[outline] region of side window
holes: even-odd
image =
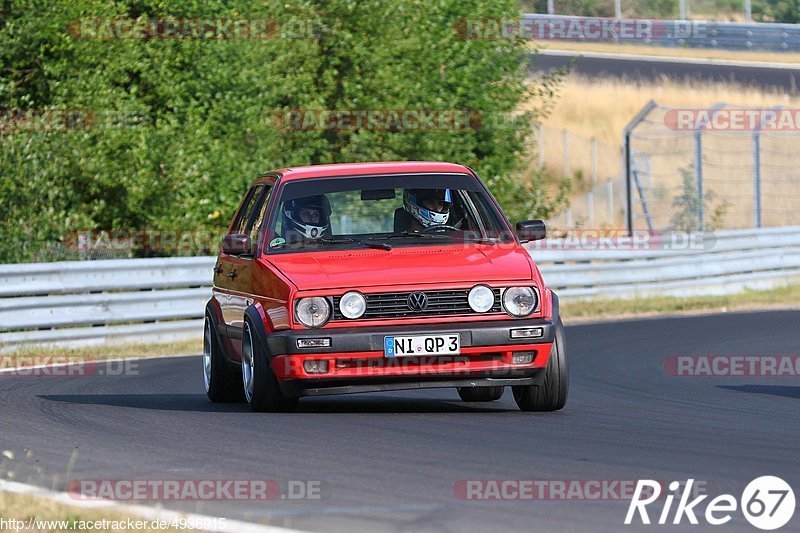
[[[258,202],[256,209],[257,209],[255,217],[253,220],[252,225],[248,232],[249,233],[252,246],[252,252],[255,253],[257,248],[259,235],[265,222],[266,211],[272,189],[271,185],[267,185],[263,188],[265,189]]]
[[[232,227],[231,232],[233,234],[244,234],[249,233],[250,221],[258,199],[263,189],[263,185],[256,185],[250,190],[242,207],[239,212],[236,220]]]

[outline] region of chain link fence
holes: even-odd
[[[594,138],[585,137],[576,133],[539,124],[537,128],[537,161],[551,173],[561,177],[568,176],[573,179],[574,193],[568,207],[547,222],[552,228],[620,228],[625,226],[626,196],[624,173],[624,154],[621,147],[601,142]]]
[[[548,222],[558,228],[621,228],[655,231],[709,231],[800,225],[800,109],[773,108],[761,109],[733,106],[721,102],[707,108],[671,108],[650,101],[631,122],[623,134],[622,155],[619,148],[586,140],[574,134],[545,128],[540,129],[540,161],[552,169],[560,168],[564,175],[579,175],[594,166],[594,176],[581,191],[581,180],[577,180],[578,189],[568,208]],[[592,165],[592,149],[597,153],[597,164]]]
[[[629,226],[636,229],[697,231],[795,225],[800,223],[800,178],[798,174],[800,130],[800,110],[780,108],[760,109],[730,106],[722,101],[706,109],[670,108],[651,101],[626,129],[626,144],[628,148],[628,174],[631,190]]]

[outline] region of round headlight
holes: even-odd
[[[329,320],[331,313],[331,306],[325,298],[319,297],[312,297],[310,298],[303,298],[298,301],[296,305],[296,315],[298,320],[304,325],[311,328],[319,327],[323,325]]]
[[[479,285],[472,288],[469,293],[468,300],[470,307],[476,312],[482,313],[488,311],[493,307],[495,298],[494,292],[489,287],[481,285]]]
[[[356,319],[362,316],[366,310],[366,298],[360,293],[355,291],[351,291],[342,296],[339,302],[339,308],[343,316],[349,319]]]
[[[529,315],[535,310],[538,303],[538,298],[535,291],[529,287],[510,287],[504,292],[503,299],[503,305],[508,314],[515,317],[524,317]]]

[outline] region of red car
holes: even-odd
[[[213,296],[205,308],[204,381],[208,397],[214,402],[244,398],[256,412],[291,410],[302,396],[410,389],[454,387],[463,401],[480,402],[498,400],[509,385],[518,406],[524,411],[553,411],[565,406],[568,384],[567,359],[556,294],[546,288],[539,271],[521,243],[546,237],[543,221],[519,222],[514,232],[499,205],[473,170],[453,163],[401,162],[310,166],[285,169],[263,175],[249,188],[224,239],[214,270]]]

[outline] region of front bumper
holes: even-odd
[[[424,324],[393,326],[284,331],[270,334],[268,339],[273,371],[280,381],[285,393],[298,396],[441,387],[526,385],[540,384],[548,360],[555,333],[555,324],[549,319],[535,318],[522,320],[505,320],[440,324]],[[460,355],[385,357],[384,352],[384,336],[437,334],[459,333],[461,341]],[[511,338],[510,330],[520,328],[542,328],[542,336],[535,338]],[[299,348],[297,340],[330,338],[330,346],[323,348]],[[310,360],[327,362],[328,372],[311,374],[305,371],[304,363]],[[516,352],[533,352],[533,359],[529,364],[514,364],[511,356]]]

